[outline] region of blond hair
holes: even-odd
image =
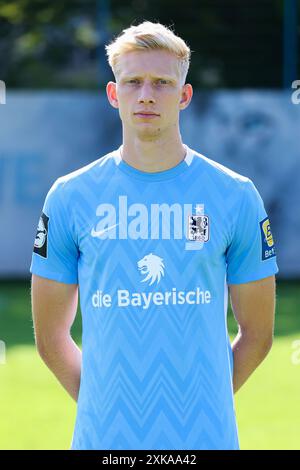
[[[109,64],[115,76],[118,71],[118,60],[124,53],[133,51],[150,50],[166,50],[176,55],[178,59],[182,86],[185,82],[189,67],[190,61],[191,50],[182,38],[174,34],[174,32],[167,27],[159,23],[153,23],[149,21],[145,21],[136,26],[131,26],[128,28],[123,30],[121,34],[114,40],[110,44],[105,46]]]

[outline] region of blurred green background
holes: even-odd
[[[34,344],[34,336],[30,302],[30,282],[2,282],[0,289],[0,312],[1,338],[6,344],[6,365],[0,365],[0,414],[1,418],[0,435],[0,449],[66,449],[70,448],[76,413],[76,403],[72,400],[40,358]],[[279,281],[277,285],[277,299],[274,343],[270,353],[235,396],[237,419],[241,449],[300,449],[300,434],[299,430],[300,416],[299,396],[300,372],[300,354],[293,346],[293,342],[300,339],[300,294],[300,282],[287,282]],[[81,334],[81,315],[79,309],[72,330],[72,336],[80,347]],[[237,324],[229,308],[228,326],[232,341],[237,331]],[[293,353],[298,361],[292,361]]]
[[[67,2],[52,2],[45,0],[0,0],[0,77],[9,88],[36,89],[98,89],[113,77],[106,60],[104,46],[108,42],[131,24],[137,24],[144,20],[157,21],[175,28],[176,33],[184,38],[192,50],[192,59],[188,77],[195,88],[207,89],[226,88],[278,88],[282,86],[284,0],[186,0],[183,7],[181,0],[90,0],[79,0]],[[292,44],[288,44],[288,51],[292,50]],[[292,30],[291,23],[288,30]]]

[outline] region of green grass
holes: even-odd
[[[0,414],[1,418],[0,429],[0,449],[66,449],[70,448],[76,410],[76,404],[58,383],[55,377],[44,364],[37,354],[34,346],[15,346],[7,351],[6,366],[0,366]]]
[[[6,364],[0,366],[0,449],[69,449],[71,442],[76,413],[76,404],[68,395],[37,354],[34,344],[33,330],[30,307],[30,284],[26,282],[4,283],[0,286],[0,339],[6,342]],[[268,356],[235,396],[236,411],[241,449],[300,449],[300,408],[299,403],[300,381],[300,365],[293,365],[291,360],[293,340],[300,340],[300,283],[287,283],[279,282],[277,286],[277,303],[274,344]],[[80,344],[81,332],[81,319],[79,311],[72,329],[73,338]],[[228,325],[231,338],[236,334],[237,329],[235,321],[230,310]]]
[[[300,365],[294,365],[291,360],[292,348],[292,341],[300,338],[300,334],[283,338],[276,338],[270,353],[248,380],[246,384],[237,392],[235,402],[241,449],[300,449],[300,408],[299,403],[300,381]]]

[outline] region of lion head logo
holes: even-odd
[[[142,275],[147,275],[141,282],[145,282],[151,279],[150,285],[152,285],[155,281],[159,282],[162,276],[164,276],[164,266],[162,258],[151,253],[143,257],[138,263],[137,261],[138,268]]]

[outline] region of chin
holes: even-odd
[[[160,128],[156,129],[149,129],[139,130],[137,133],[137,137],[142,141],[151,141],[156,140],[161,137],[162,133]]]

